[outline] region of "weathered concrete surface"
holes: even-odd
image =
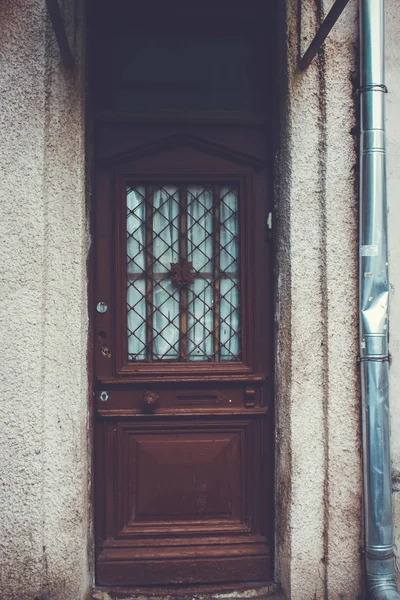
[[[400,549],[400,379],[400,214],[398,201],[400,186],[400,22],[398,16],[398,3],[394,0],[386,0],[386,82],[389,92],[386,97],[387,111],[387,154],[389,221],[389,263],[391,286],[390,330],[390,350],[393,360],[390,372],[392,464],[393,470],[393,501],[395,533],[395,549],[397,556],[397,563],[399,565]],[[397,580],[400,586],[400,575]]]
[[[302,3],[302,14],[298,14],[299,2],[287,0],[288,84],[282,118],[283,131],[278,167],[278,187],[276,195],[278,223],[277,403],[278,441],[277,489],[278,549],[278,573],[286,598],[301,600],[329,598],[353,600],[361,595],[361,481],[359,403],[357,368],[357,215],[354,173],[356,155],[352,130],[355,120],[351,75],[355,69],[355,45],[357,38],[356,6],[350,5],[332,32],[323,52],[304,74],[296,72],[300,44],[303,53],[313,36],[317,23],[332,3]]]
[[[86,364],[87,330],[86,270],[87,243],[84,188],[84,134],[83,77],[80,26],[71,38],[78,62],[72,74],[65,72],[47,15],[45,0],[9,0],[0,4],[1,42],[0,63],[1,133],[0,156],[0,233],[2,253],[0,264],[0,337],[2,346],[0,419],[1,423],[0,448],[1,464],[0,509],[0,595],[3,600],[82,600],[89,585],[88,550],[87,370]],[[80,9],[80,3],[70,2],[69,9]],[[75,13],[78,24],[82,15]]]
[[[188,590],[173,594],[165,592],[163,593],[159,590],[148,594],[128,593],[124,594],[124,600],[283,600],[276,584],[272,584],[267,586],[258,588],[239,591],[233,591],[222,593],[206,594],[202,593],[195,589]],[[92,595],[92,600],[117,600],[122,597],[117,593],[116,594],[109,590],[105,589],[95,589]]]

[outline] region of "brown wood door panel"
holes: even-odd
[[[260,497],[252,492],[259,486],[256,469],[259,462],[261,423],[259,418],[239,418],[221,419],[188,419],[169,421],[155,419],[140,421],[121,421],[98,424],[104,435],[104,446],[107,450],[104,460],[104,481],[108,482],[105,491],[105,503],[106,529],[103,537],[115,539],[120,537],[144,535],[148,533],[164,535],[171,533],[182,535],[198,532],[213,534],[222,530],[227,531],[258,534],[262,533],[258,517]]]
[[[181,126],[173,123],[166,123],[161,127],[150,123],[139,127],[135,124],[124,122],[123,127],[110,123],[102,123],[97,127],[96,154],[96,159],[100,165],[117,165],[128,161],[134,162],[137,158],[146,162],[148,156],[164,153],[178,145],[186,147],[192,146],[195,151],[200,152],[204,156],[205,150],[210,156],[209,167],[213,173],[218,167],[211,161],[214,157],[219,155],[221,159],[229,157],[229,151],[237,163],[242,158],[241,164],[249,167],[249,156],[258,168],[264,168],[268,163],[268,147],[266,143],[265,129],[259,125],[250,127],[243,125],[238,128],[221,124],[217,126],[198,126],[189,123]],[[172,165],[174,173],[180,168],[178,163]],[[212,147],[207,152],[207,143]],[[154,170],[154,164],[149,166]]]
[[[269,555],[229,557],[229,547],[221,547],[223,555],[206,558],[200,557],[186,559],[182,557],[185,552],[180,553],[181,558],[147,560],[141,560],[139,556],[129,560],[118,559],[118,564],[113,561],[99,561],[97,568],[97,581],[99,585],[127,586],[156,585],[185,585],[211,583],[213,584],[224,583],[268,581],[272,580],[271,558]]]
[[[132,507],[130,522],[128,528],[133,526],[134,522],[143,524],[156,523],[162,528],[171,526],[203,524],[204,520],[211,521],[232,521],[236,523],[240,521],[240,498],[243,494],[240,489],[240,479],[241,437],[239,432],[227,432],[223,434],[207,429],[207,433],[196,433],[190,430],[186,434],[176,431],[170,426],[167,434],[151,434],[149,439],[147,435],[135,435],[131,433],[131,445],[137,446],[130,456],[132,464],[136,464],[137,470],[136,480],[137,484],[133,491],[136,501],[135,511]]]
[[[177,539],[175,545],[171,544],[162,546],[158,545],[157,550],[164,559],[178,559],[182,557],[182,548],[184,547],[185,559],[198,557],[200,559],[223,556],[227,551],[225,546],[228,544],[217,543],[211,538],[203,538],[202,543],[198,542],[187,546],[182,544],[182,540]],[[135,547],[134,551],[129,548],[114,548],[110,547],[105,549],[101,556],[101,561],[105,562],[119,559],[124,560],[128,560],[133,557],[138,558],[144,561],[150,561],[154,560],[154,547],[142,547]],[[265,554],[265,541],[260,538],[260,542],[246,543],[245,538],[235,538],[231,550],[228,550],[228,554],[233,557],[244,556],[259,556]]]
[[[136,417],[147,418],[148,414],[145,409],[145,400],[149,394],[154,396],[156,403],[152,412],[153,416],[196,415],[234,415],[240,413],[245,409],[245,414],[252,414],[265,415],[270,410],[271,402],[271,388],[269,380],[262,385],[233,386],[223,385],[192,385],[190,388],[187,384],[179,387],[169,387],[165,384],[161,387],[159,381],[154,385],[143,384],[135,386],[135,389],[124,390],[118,389],[108,390],[106,398],[97,390],[95,402],[96,411],[99,416],[111,418],[116,417]]]
[[[156,377],[162,375],[173,379],[180,375],[186,378],[191,375],[201,381],[207,375],[217,378],[222,377],[249,379],[264,379],[272,374],[270,351],[270,345],[264,342],[272,335],[271,321],[268,314],[268,306],[271,302],[271,293],[267,286],[268,273],[271,269],[270,250],[266,240],[266,227],[268,212],[266,175],[260,156],[236,152],[229,153],[229,148],[221,149],[203,138],[195,137],[197,147],[187,146],[187,139],[192,140],[192,136],[159,137],[157,143],[145,144],[147,154],[141,158],[142,145],[131,151],[110,157],[99,163],[97,188],[99,205],[96,212],[97,236],[101,258],[97,264],[98,297],[115,309],[104,314],[96,314],[96,330],[105,334],[95,336],[96,344],[95,360],[97,377],[107,385],[122,377],[135,383],[140,376],[147,379],[152,375]],[[240,186],[241,308],[241,325],[243,344],[243,360],[234,364],[214,363],[211,372],[206,362],[175,364],[172,375],[170,365],[161,362],[146,364],[139,361],[134,364],[126,363],[126,259],[124,222],[126,210],[126,185],[132,181],[159,182],[236,182]],[[257,331],[262,327],[266,339],[261,339],[255,335],[255,314],[257,314]],[[135,142],[146,140],[146,129],[135,135]],[[253,132],[241,132],[239,140],[253,139]],[[104,360],[104,348],[109,348],[112,361]],[[262,245],[263,252],[253,246],[257,238]]]
[[[269,579],[272,566],[272,547],[268,528],[261,517],[263,496],[260,491],[259,457],[262,452],[262,418],[231,417],[230,419],[181,419],[166,423],[162,420],[100,422],[97,426],[105,440],[104,468],[105,500],[105,528],[104,537],[99,545],[98,574],[99,582],[107,585],[157,583],[179,583],[240,581],[246,579],[250,572],[254,581]]]
[[[117,127],[109,124],[97,127],[95,203],[95,304],[106,303],[106,310],[95,310],[94,325],[95,380],[94,387],[95,450],[96,578],[99,585],[131,586],[264,581],[272,579],[273,553],[273,501],[272,302],[272,262],[266,227],[270,205],[264,133],[252,128],[176,126]],[[190,227],[198,227],[192,246],[207,256],[211,265],[202,271],[191,267],[194,281],[205,281],[209,294],[196,292],[194,282],[175,283],[166,295],[170,312],[176,294],[179,318],[162,315],[168,322],[157,330],[155,292],[158,282],[172,280],[168,269],[160,275],[156,268],[163,262],[154,253],[155,240],[164,234],[157,232],[154,214],[161,220],[157,194],[170,204],[167,227],[176,234],[179,259],[169,261],[175,265],[186,265]],[[126,297],[130,285],[142,290],[131,306]],[[167,360],[155,349],[157,335],[168,348]],[[129,208],[127,197],[132,192],[139,198],[136,208]],[[132,238],[139,251],[131,257],[127,240]],[[202,351],[196,359],[189,354],[190,343]],[[133,216],[140,223],[127,232],[127,221]],[[221,257],[225,251],[230,257],[225,271]],[[230,297],[225,280],[238,293]],[[129,351],[129,335],[135,337],[131,345],[140,350]],[[201,245],[210,237],[213,251]],[[180,333],[173,346],[173,325]],[[190,201],[195,204],[195,211],[189,212]],[[175,251],[172,241],[167,252]],[[207,206],[203,195],[207,189]]]

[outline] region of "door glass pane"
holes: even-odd
[[[179,340],[180,336],[179,321],[179,291],[174,287],[170,278],[163,278],[161,281],[154,280],[153,295],[153,300],[151,308],[153,315],[151,331],[152,343],[152,356],[153,360],[168,359],[179,359]]]
[[[241,361],[239,239],[239,199],[237,186],[216,183],[192,185],[186,184],[172,185],[144,184],[128,186],[126,203],[127,213],[127,329],[129,361]]]
[[[150,203],[152,200],[152,226],[153,248],[152,250],[153,268],[154,273],[168,273],[170,270],[170,265],[178,260],[179,256],[179,199],[178,188],[174,186],[166,186],[160,189],[156,189],[150,198]]]
[[[127,189],[127,230],[132,233],[127,238],[127,272],[128,282],[127,297],[128,313],[127,317],[128,337],[128,356],[135,356],[137,360],[146,360],[146,333],[145,270],[145,255],[143,251],[145,244],[145,189],[143,185]]]
[[[192,285],[190,286],[188,296],[188,360],[199,361],[210,360],[214,360],[214,314],[213,310],[214,306],[214,291],[211,279],[196,278]]]
[[[239,326],[239,314],[238,310],[239,300],[239,293],[238,282],[236,278],[227,277],[221,280],[221,302],[220,306],[221,328],[220,338],[221,340],[221,360],[234,360],[240,352],[240,342],[238,334]]]
[[[146,360],[146,322],[145,279],[137,279],[129,282],[127,294],[128,314],[127,324],[128,330],[128,357],[136,357],[136,360]]]

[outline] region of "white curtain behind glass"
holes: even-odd
[[[134,189],[128,188],[127,193],[127,267],[128,277],[127,300],[128,307],[127,322],[128,331],[132,333],[128,336],[128,355],[133,356],[138,360],[146,360],[146,326],[145,321],[146,315],[145,288],[145,256],[144,252],[145,238],[145,186],[139,186]]]
[[[223,277],[221,281],[221,302],[220,306],[221,326],[220,334],[221,350],[221,360],[229,360],[238,355],[240,349],[239,326],[239,306],[238,253],[239,249],[238,244],[239,225],[238,212],[238,197],[236,191],[226,186],[221,186],[220,193],[221,200],[220,207],[220,243],[221,247],[220,264],[221,271],[230,277]]]
[[[153,273],[158,275],[153,291],[153,305],[154,309],[153,322],[153,358],[177,359],[179,355],[179,340],[180,336],[179,325],[179,291],[174,287],[169,276],[171,264],[179,261],[179,194],[177,186],[166,186],[155,191],[153,195],[153,254],[154,260]]]
[[[188,249],[188,260],[192,262],[195,274],[200,274],[189,288],[188,299],[188,360],[206,360],[213,355],[213,335],[214,323],[213,312],[214,294],[212,282],[213,270],[212,258],[213,254],[213,216],[212,212],[213,204],[213,192],[200,186],[187,186],[187,227]]]

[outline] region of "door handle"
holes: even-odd
[[[159,395],[157,392],[147,391],[143,394],[141,404],[143,412],[148,413],[153,413],[154,411],[157,407],[159,403]]]

